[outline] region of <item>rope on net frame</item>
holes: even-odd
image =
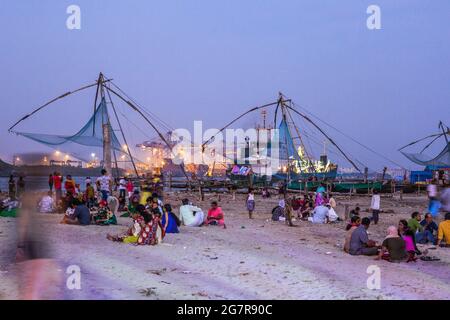
[[[124,102],[136,112],[141,115],[141,116],[153,129],[157,134],[162,141],[164,142],[174,156],[172,147],[169,143],[164,136],[153,123],[153,122],[148,119],[144,114],[141,109],[129,100],[128,100],[112,88],[105,86],[105,89],[117,96],[120,99]],[[183,174],[189,182],[190,178],[187,174],[182,164],[180,164],[180,168],[182,169]]]
[[[345,133],[332,125],[329,123],[321,119],[317,116],[315,115],[305,108],[293,103],[295,107],[297,107],[300,109],[302,109],[307,113],[318,120],[336,131],[360,146],[378,156],[389,162],[398,166],[401,168],[405,169],[402,165],[390,159],[369,147],[358,141],[354,138]]]

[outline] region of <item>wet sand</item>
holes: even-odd
[[[220,201],[225,214],[227,230],[220,227],[182,228],[180,234],[168,234],[160,246],[136,246],[110,242],[106,238],[106,233],[123,233],[130,223],[129,218],[119,218],[117,226],[91,226],[83,227],[58,224],[63,215],[39,214],[39,223],[43,223],[58,265],[54,272],[61,276],[57,298],[66,299],[450,299],[450,249],[429,250],[429,255],[440,257],[441,261],[427,262],[419,260],[415,263],[391,263],[384,261],[375,261],[373,257],[354,257],[342,252],[345,232],[345,223],[317,225],[298,220],[294,222],[297,227],[288,227],[282,222],[271,222],[270,211],[279,202],[275,197],[265,201],[256,195],[255,219],[249,221],[243,194],[238,196],[234,202],[229,195],[222,195]],[[19,297],[17,288],[18,266],[12,263],[15,255],[16,219],[0,217],[0,299],[15,299]],[[400,219],[407,219],[414,210],[424,212],[426,205],[426,197],[406,194],[403,200],[382,197],[381,208],[394,213],[380,213],[380,225],[369,227],[369,238],[381,242],[389,225],[397,225]],[[370,215],[363,211],[369,207],[370,197],[338,197],[338,214],[344,215],[344,204],[349,204],[351,209],[358,204],[362,209],[362,217]],[[66,267],[77,264],[81,269],[81,290],[69,290],[66,286]],[[367,289],[367,268],[372,265],[378,265],[381,271],[381,288],[376,290]],[[197,194],[187,196],[206,211],[211,200],[218,200],[218,195],[207,194],[204,202],[197,201]],[[178,214],[178,206],[185,194],[170,194],[167,198]],[[431,246],[418,246],[422,250]]]

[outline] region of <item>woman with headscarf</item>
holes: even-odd
[[[394,226],[390,226],[387,230],[387,235],[382,244],[382,248],[377,258],[375,259],[381,259],[386,260],[392,262],[399,262],[405,260],[407,256],[406,251],[406,244],[404,239],[400,237],[398,233],[398,229]]]

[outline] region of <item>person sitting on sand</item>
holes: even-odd
[[[161,224],[161,215],[160,210],[156,208],[152,210],[152,214],[145,212],[143,215],[145,223],[142,227],[137,243],[139,245],[156,245],[162,242],[165,234],[164,233],[163,228]]]
[[[323,224],[328,222],[329,220],[329,206],[327,205],[319,205],[314,208],[313,215],[310,221],[316,224]]]
[[[274,207],[272,210],[272,221],[276,221],[285,220],[285,203],[284,199],[280,199],[279,202],[278,206]]]
[[[163,213],[162,202],[160,202],[160,201],[157,197],[149,196],[146,200],[146,209],[150,212],[155,208],[159,210],[162,215]]]
[[[291,206],[293,211],[297,213],[297,217],[300,217],[299,211],[301,207],[303,202],[302,199],[298,198],[294,195],[291,200]]]
[[[316,192],[315,197],[315,207],[321,206],[325,204],[325,202],[322,192]]]
[[[350,213],[350,218],[355,215],[358,216],[360,216],[360,207],[357,206],[356,208],[351,210]]]
[[[112,224],[116,225],[117,224],[117,220],[115,215],[111,209],[108,206],[106,201],[102,200],[99,204],[99,208],[97,214],[95,214],[93,218],[96,225],[108,225]]]
[[[347,230],[345,237],[344,247],[344,251],[347,253],[349,253],[350,243],[351,237],[354,230],[360,225],[361,221],[360,217],[358,216],[353,216],[351,219],[351,223]]]
[[[421,217],[421,216],[419,212],[415,212],[411,214],[411,219],[408,220],[408,226],[414,235],[418,232],[423,232],[423,228],[421,224],[420,225]]]
[[[212,201],[211,203],[211,207],[208,211],[207,217],[206,220],[206,225],[216,225],[223,226],[225,229],[226,227],[224,220],[224,215],[221,207],[218,206],[218,202],[216,201]]]
[[[310,215],[314,208],[313,202],[309,199],[308,195],[305,195],[301,201],[301,206],[299,210],[299,218],[306,220]]]
[[[117,215],[119,208],[119,200],[117,197],[113,196],[108,196],[107,201],[107,205],[110,210],[111,210],[114,215]]]
[[[368,236],[367,231],[370,225],[370,218],[364,217],[361,221],[361,223],[353,232],[351,236],[349,250],[350,255],[365,255],[370,256],[378,254],[378,250],[374,241],[369,240]]]
[[[399,236],[397,227],[391,225],[387,230],[387,235],[382,244],[382,247],[376,260],[383,259],[392,262],[398,262],[403,261],[407,258],[406,248],[406,244],[403,238]]]
[[[436,239],[435,232],[437,235],[438,229],[438,225],[433,221],[433,217],[430,213],[426,213],[424,218],[420,223],[420,224],[423,228],[423,232],[419,232],[415,234],[416,239],[416,243],[425,244],[429,242],[432,244],[436,244]]]
[[[327,201],[327,202],[333,210],[335,210],[337,206],[337,203],[335,199],[331,193],[330,193],[328,198]]]
[[[126,206],[126,212],[121,215],[121,217],[129,217],[134,213],[135,213],[138,207],[138,206],[142,206],[139,204],[139,197],[134,195],[136,195],[136,193],[130,198],[130,202],[128,206],[127,208]],[[137,194],[138,196],[138,193]]]
[[[69,217],[68,215],[65,215],[61,223],[65,224],[84,225],[89,225],[91,222],[91,217],[89,209],[85,204],[81,202],[77,199],[74,199],[72,205],[74,209],[73,215]]]
[[[415,236],[411,229],[409,229],[408,224],[406,220],[403,219],[399,221],[398,230],[398,234],[402,237],[405,242],[405,249],[408,255],[408,259],[407,262],[413,261],[417,261],[416,254],[420,253],[420,252],[417,247],[415,241]]]
[[[438,233],[437,246],[448,247],[450,247],[450,212],[447,212],[445,216],[445,220],[440,223],[438,227]]]
[[[55,210],[54,199],[53,201],[52,195],[52,191],[48,191],[47,195],[44,196],[40,201],[38,205],[39,211],[41,213],[53,213]]]
[[[201,208],[194,206],[190,204],[188,199],[183,199],[182,202],[182,206],[180,206],[180,220],[185,226],[194,227],[198,227],[202,225],[203,225],[205,217],[203,212]]]
[[[330,203],[326,204],[326,205],[329,211],[328,212],[328,221],[329,223],[333,223],[342,221],[334,209],[331,205]]]
[[[146,212],[145,207],[141,205],[139,205],[136,211],[132,215],[133,223],[132,221],[132,226],[128,229],[126,233],[122,235],[115,235],[107,234],[107,239],[114,241],[126,243],[136,244],[140,235],[142,227],[145,223],[144,224],[144,219],[142,215]]]
[[[173,213],[172,206],[168,203],[164,205],[163,209],[164,213],[163,214],[161,223],[163,227],[165,233],[179,233],[179,229],[178,228],[181,224],[179,218]]]

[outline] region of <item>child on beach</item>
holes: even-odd
[[[99,204],[99,208],[97,214],[93,217],[95,224],[100,225],[108,225],[112,224],[116,225],[117,224],[117,220],[115,215],[109,208],[106,201],[102,200]]]
[[[116,235],[114,236],[110,234],[107,234],[107,239],[112,241],[119,242],[135,244],[137,243],[140,233],[141,233],[142,225],[146,225],[143,216],[140,214],[145,212],[145,208],[141,205],[132,215],[133,223],[132,221],[132,226],[128,229],[126,233],[122,235]]]
[[[372,219],[375,225],[377,225],[379,220],[380,204],[380,195],[379,195],[377,190],[373,190],[373,193],[371,201],[371,206],[370,208],[372,212]]]
[[[251,219],[253,218],[252,215],[255,208],[255,203],[253,189],[249,189],[248,194],[246,200],[246,204],[249,215],[249,219]]]

